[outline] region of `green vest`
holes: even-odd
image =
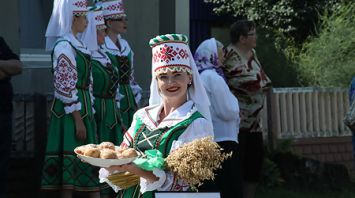
[[[132,57],[130,52],[127,56],[116,56],[116,60],[119,66],[120,78],[120,84],[130,84],[130,80],[132,71],[131,65],[131,61]]]
[[[119,72],[116,64],[112,64],[108,66],[104,67],[100,62],[96,60],[92,60],[92,71],[94,80],[93,87],[93,94],[95,98],[115,98],[117,89],[119,84]],[[106,53],[108,57],[112,56],[110,54]],[[95,77],[99,77],[102,79],[96,79],[95,81]]]
[[[204,117],[197,111],[191,115],[188,119],[182,121],[174,126],[169,128],[167,127],[150,131],[145,125],[140,118],[137,117],[136,124],[132,138],[134,139],[132,145],[136,150],[144,152],[145,150],[154,149],[158,149],[162,154],[165,159],[169,154],[173,141],[178,140],[181,134],[183,134],[187,127],[194,121],[199,118]],[[140,197],[140,188],[138,184],[125,190],[120,191],[117,197],[132,198],[136,198]],[[142,197],[145,198],[153,198],[153,192],[145,192]],[[145,138],[148,137],[149,139]]]

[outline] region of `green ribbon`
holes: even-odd
[[[150,150],[147,150],[144,152],[146,156],[138,158],[132,162],[134,163],[139,167],[143,169],[148,171],[152,171],[154,169],[162,169],[164,165],[164,159],[162,154],[159,150],[154,149]]]

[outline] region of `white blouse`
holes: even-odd
[[[75,58],[76,54],[75,49],[68,43],[70,42],[77,50],[89,55],[91,54],[84,44],[74,37],[74,35],[70,33],[61,38],[58,39],[58,41],[63,40],[67,40],[68,42],[59,42],[55,47],[53,53],[53,62],[52,62],[54,73],[54,86],[55,90],[54,95],[57,99],[61,100],[65,105],[64,109],[66,114],[81,110],[81,104],[78,99],[77,93],[78,93],[76,86],[78,76],[76,68],[77,63]],[[92,76],[90,76],[90,83],[89,87],[91,96],[91,100],[93,103],[92,86]]]
[[[238,142],[238,136],[240,120],[239,111],[239,107],[237,98],[232,94],[229,88],[224,79],[213,70],[204,70],[200,75],[207,93],[209,97],[211,104],[210,109],[213,125],[214,133],[214,137],[216,142],[225,141],[234,141]]]
[[[190,117],[197,109],[192,101],[188,101],[176,109],[167,116],[158,124],[159,115],[164,105],[159,105],[149,106],[141,109],[136,112],[131,126],[124,136],[124,139],[121,145],[126,146],[130,146],[133,139],[132,137],[136,123],[136,118],[139,117],[149,130],[154,130],[166,127],[171,127]],[[148,191],[158,190],[159,191],[179,191],[183,190],[186,191],[189,187],[181,180],[177,179],[175,175],[172,172],[159,169],[154,169],[152,173],[160,179],[152,183],[143,178],[140,179],[140,189],[141,193]],[[170,152],[178,148],[184,144],[203,137],[212,136],[213,138],[213,132],[212,123],[204,118],[198,118],[191,123],[177,140],[173,142]],[[107,182],[116,192],[121,189],[119,186],[115,186],[106,179],[109,174],[106,169],[100,169],[100,182]]]

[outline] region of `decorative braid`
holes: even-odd
[[[164,34],[166,35],[162,35],[156,36],[157,37],[151,39],[149,43],[150,47],[152,47],[152,48],[157,45],[168,42],[175,42],[186,43],[184,44],[188,45],[188,40],[187,36],[186,36],[182,34]]]
[[[103,7],[99,5],[94,5],[96,6],[89,6],[87,7],[88,11],[102,11],[103,9]]]

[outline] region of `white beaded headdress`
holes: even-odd
[[[151,39],[149,43],[152,48],[153,58],[152,56],[153,66],[153,71],[155,75],[161,73],[165,73],[168,71],[183,71],[192,74],[190,63],[190,59],[193,57],[190,57],[188,51],[189,51],[188,40],[186,36],[181,34],[168,34],[166,35],[161,35]]]
[[[116,19],[124,17],[126,17],[126,16],[122,0],[108,0],[110,1],[105,1],[101,2],[101,4],[103,8],[103,14],[105,19]]]
[[[194,102],[198,110],[206,119],[211,120],[211,116],[209,110],[210,102],[207,95],[192,55],[188,45],[188,40],[187,36],[180,34],[168,34],[157,36],[150,40],[149,44],[152,49],[152,80],[150,88],[150,94],[149,103],[150,105],[159,104],[163,101],[159,93],[157,82],[156,75],[163,72],[172,71],[184,71],[192,75],[192,85],[188,87],[188,99]]]

